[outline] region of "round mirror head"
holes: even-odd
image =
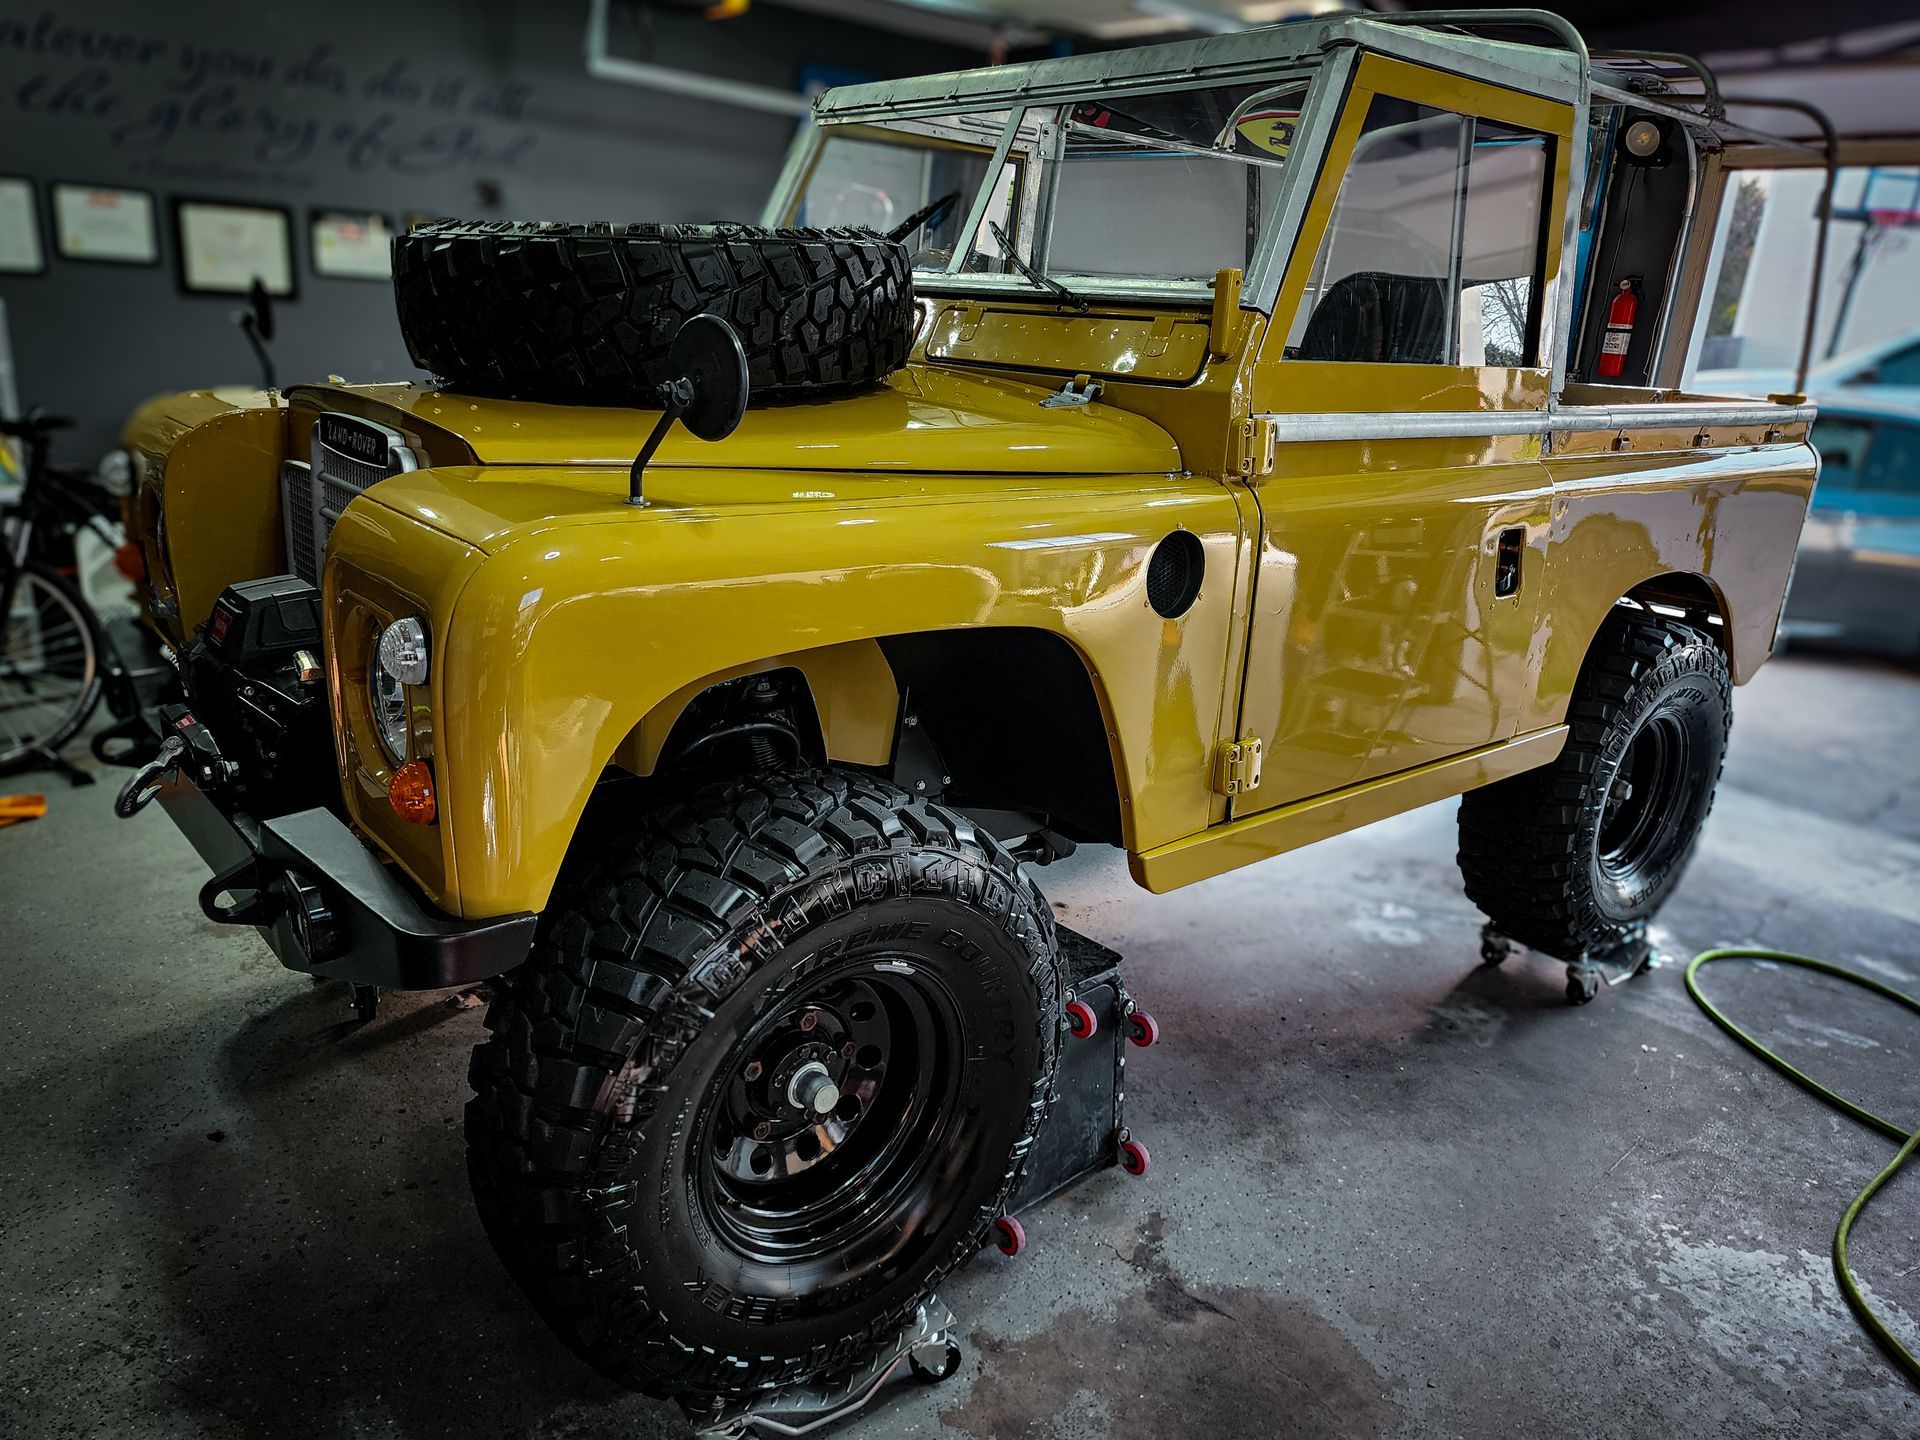
[[[248,293],[248,304],[257,330],[262,340],[274,339],[274,322],[271,298],[262,280],[255,278]]]
[[[670,347],[667,365],[672,373],[689,381],[693,398],[681,418],[686,429],[701,440],[716,441],[730,435],[742,419],[748,396],[748,367],[742,343],[731,325],[719,317],[705,314],[692,317],[681,326]]]

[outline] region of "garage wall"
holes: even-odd
[[[1734,334],[1741,340],[1735,365],[1752,368],[1790,367],[1796,362],[1804,331],[1807,284],[1818,228],[1815,218],[1824,177],[1817,169],[1775,171],[1767,176],[1768,198],[1736,317]],[[1920,231],[1896,231],[1883,237],[1860,278],[1838,347],[1842,352],[1912,332],[1920,322]],[[1825,358],[1837,324],[1848,271],[1863,228],[1859,221],[1837,220],[1833,223],[1822,291],[1814,364]],[[1860,204],[1867,171],[1853,166],[1842,170],[1836,187],[1835,209],[1843,212]]]
[[[113,445],[120,419],[137,401],[162,390],[254,381],[254,361],[230,320],[234,299],[181,293],[170,203],[175,196],[291,208],[298,297],[279,305],[275,356],[283,382],[338,373],[360,381],[412,377],[386,282],[317,278],[312,272],[307,219],[312,209],[381,210],[397,225],[410,213],[464,217],[698,221],[757,218],[795,127],[789,118],[586,79],[583,68],[586,0],[328,0],[324,3],[105,0],[79,5],[0,0],[0,175],[27,176],[36,183],[48,270],[40,276],[0,275],[21,399],[83,420],[68,454],[87,459]],[[616,6],[616,52],[767,85],[799,89],[803,68],[821,66],[885,76],[981,64],[980,56],[759,4],[742,19],[721,23]],[[62,260],[54,250],[48,187],[53,181],[149,189],[156,197],[161,263],[140,267]]]

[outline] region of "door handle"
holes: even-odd
[[[1520,588],[1522,577],[1522,562],[1526,544],[1526,527],[1509,527],[1499,532],[1496,549],[1494,592],[1496,598],[1504,598],[1516,595]]]

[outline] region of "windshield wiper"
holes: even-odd
[[[996,222],[988,221],[988,228],[1002,248],[1003,255],[1009,260],[1022,276],[1040,288],[1051,293],[1066,307],[1074,309],[1077,313],[1086,314],[1091,308],[1089,301],[1077,295],[1062,283],[1033,267],[1018,254],[1005,232]]]
[[[954,190],[938,198],[914,213],[887,234],[887,239],[897,243],[903,242],[916,231],[944,216],[945,212],[961,197],[961,191]]]

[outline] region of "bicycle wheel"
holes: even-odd
[[[0,637],[0,768],[41,750],[56,751],[83,727],[101,695],[102,648],[95,618],[75,592],[58,576],[32,563],[18,573]]]

